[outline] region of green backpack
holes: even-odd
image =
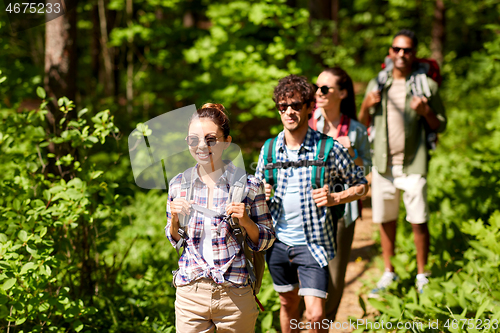
[[[316,155],[314,160],[308,160],[281,162],[276,162],[276,137],[267,140],[264,145],[264,162],[266,163],[264,167],[264,175],[266,182],[272,186],[276,184],[278,168],[279,169],[306,167],[312,166],[311,176],[311,180],[313,188],[321,188],[324,186],[325,168],[329,154],[334,145],[334,139],[324,134],[321,134],[321,138],[317,144]],[[345,212],[345,204],[330,207],[330,210],[335,221],[343,217]],[[333,188],[336,189],[337,185]]]

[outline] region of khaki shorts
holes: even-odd
[[[216,328],[218,333],[254,333],[256,320],[259,312],[250,286],[240,288],[228,286],[221,286],[208,279],[200,279],[189,284],[189,285],[177,287],[176,292],[175,310],[176,316],[176,331],[180,333],[191,333],[214,332]]]
[[[406,220],[413,224],[419,224],[426,223],[429,219],[429,209],[427,201],[427,182],[425,177],[417,174],[408,175],[404,174],[402,165],[397,165],[393,166],[389,166],[387,172],[383,174],[379,174],[375,168],[372,169],[372,204],[373,222],[378,223],[383,223],[397,220],[399,215],[400,191],[403,191],[403,200],[407,213]]]

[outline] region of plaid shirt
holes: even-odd
[[[201,236],[205,218],[203,214],[195,210],[190,217],[187,228],[188,240],[179,261],[179,269],[174,278],[177,286],[186,285],[195,280],[202,278],[209,278],[219,284],[243,286],[248,284],[248,274],[246,270],[245,256],[229,224],[225,222],[220,226],[223,218],[217,217],[211,218],[212,243],[214,267],[209,266],[200,252]],[[247,212],[251,220],[255,222],[259,230],[259,244],[254,244],[249,237],[245,237],[249,246],[254,251],[263,251],[270,247],[276,238],[272,221],[265,198],[263,183],[252,175],[248,175],[245,193],[247,193],[243,200],[246,206]],[[228,203],[230,186],[228,177],[234,174],[235,166],[230,162],[224,173],[215,184],[212,210],[224,214]],[[170,233],[171,216],[170,209],[170,203],[180,194],[182,174],[178,174],[171,182],[166,210],[168,223],[165,228],[166,235],[175,248],[176,242],[172,237]],[[208,190],[207,186],[195,172],[192,191],[192,198],[195,204],[206,207]]]
[[[337,221],[333,221],[333,217],[328,207],[317,207],[312,197],[311,172],[313,167],[301,167],[296,169],[299,176],[300,196],[300,207],[302,214],[304,231],[308,248],[315,259],[322,267],[327,266],[329,261],[335,256],[336,241],[335,236],[335,226]],[[335,141],[325,170],[325,184],[329,184],[330,189],[337,185],[345,183],[351,187],[353,186],[367,183],[361,168],[355,165],[347,151],[339,142]],[[287,188],[287,169],[278,169],[277,178],[274,188],[275,192],[269,204],[270,211],[275,225],[279,219],[282,208],[282,200]],[[317,144],[321,136],[320,133],[309,128],[305,138],[299,149],[299,160],[315,160]],[[282,162],[289,161],[285,147],[283,131],[277,136],[276,145],[276,162]],[[260,153],[256,174],[257,178],[264,179],[264,168],[265,164],[263,147]]]

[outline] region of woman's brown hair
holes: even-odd
[[[190,124],[194,118],[200,119],[203,118],[207,118],[214,122],[219,128],[223,133],[225,140],[229,135],[230,129],[228,116],[226,114],[224,106],[222,104],[214,103],[206,103],[191,117]]]

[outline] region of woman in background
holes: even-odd
[[[357,166],[363,167],[366,172],[371,165],[371,154],[366,127],[357,121],[354,90],[352,80],[342,68],[326,68],[319,76],[316,85],[316,108],[309,123],[312,128],[334,138],[346,148]],[[335,258],[329,262],[330,281],[326,306],[326,318],[334,322],[342,296],[345,283],[345,274],[350,255],[356,220],[361,214],[361,201],[355,201],[345,205],[345,215],[337,221],[337,252]]]

